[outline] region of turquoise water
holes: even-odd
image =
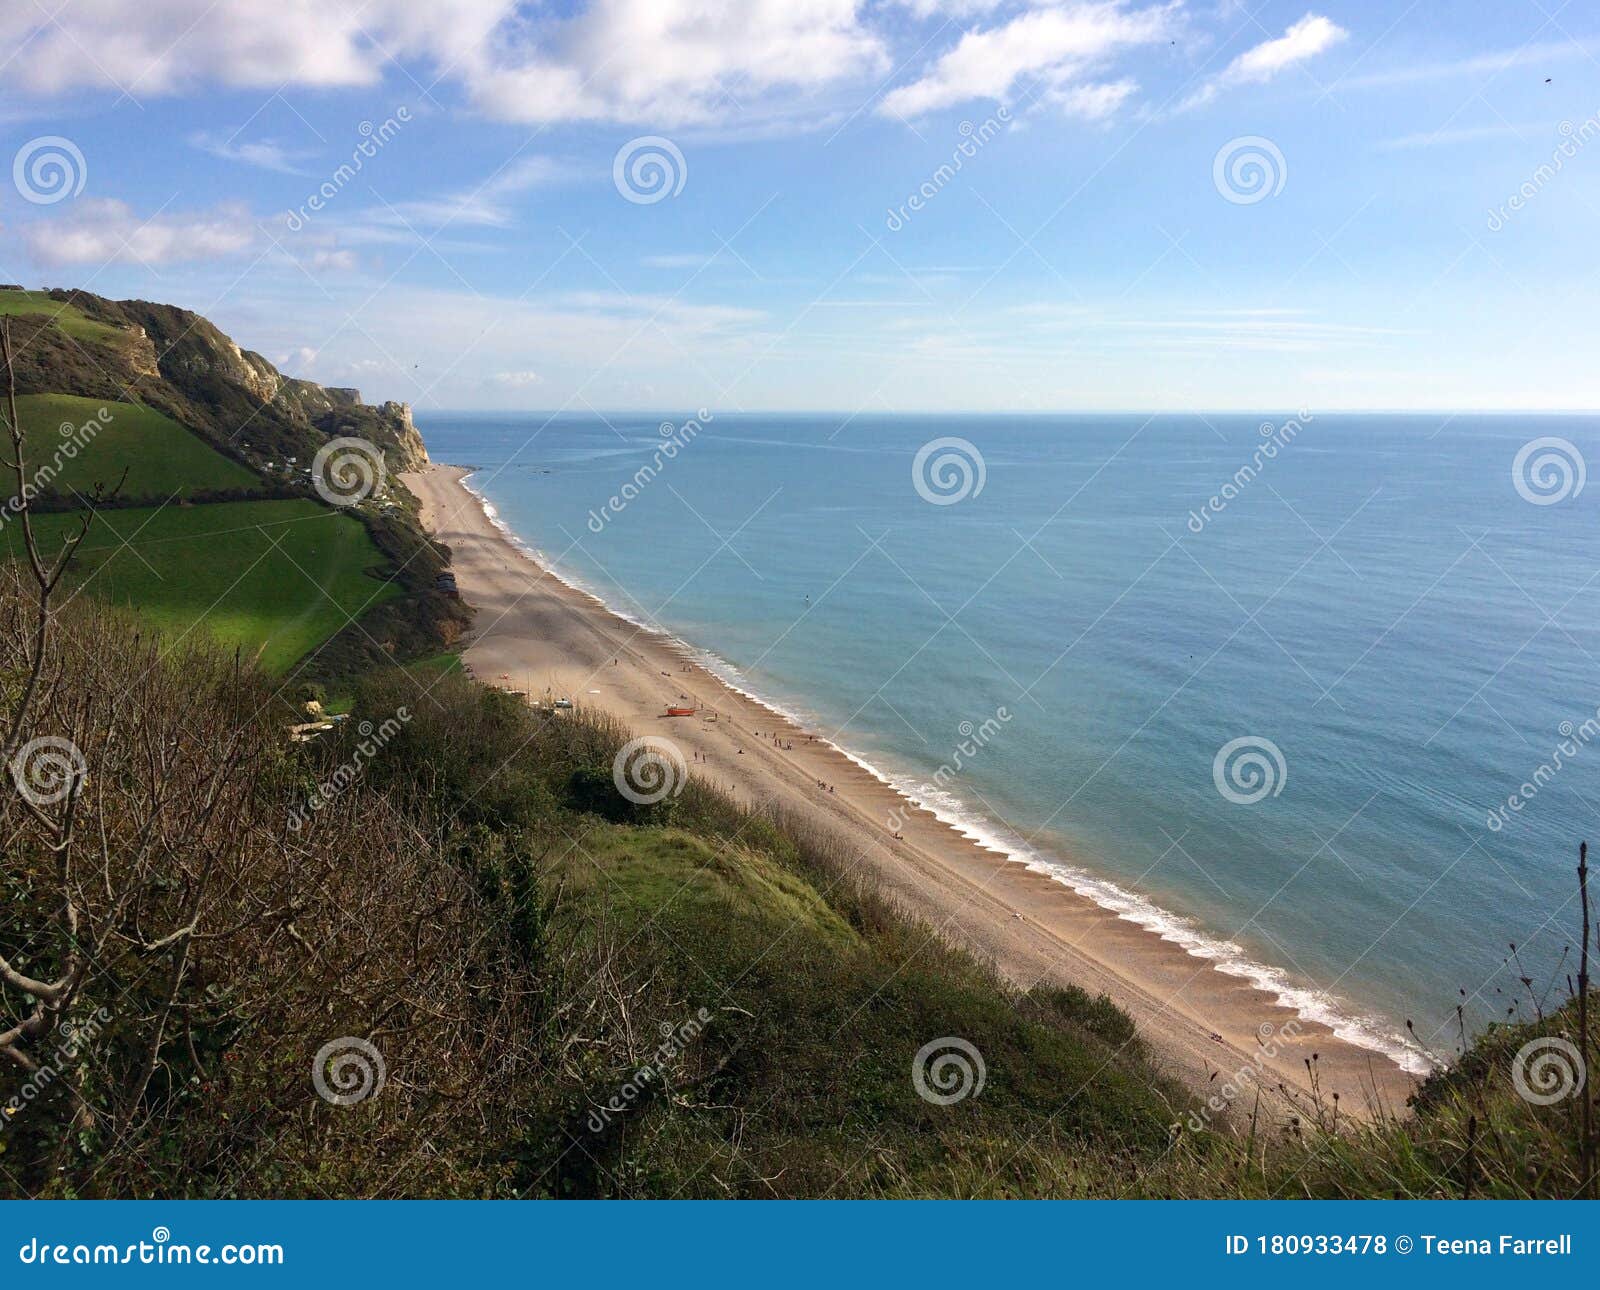
[[[656,624],[715,656],[735,683],[811,720],[841,746],[984,840],[1038,865],[1375,1044],[1400,1047],[1406,1018],[1440,1056],[1455,1051],[1459,1003],[1471,1029],[1535,995],[1564,992],[1575,926],[1576,843],[1600,823],[1600,741],[1581,728],[1600,703],[1600,487],[1536,506],[1513,483],[1521,446],[1551,435],[1592,456],[1600,437],[1597,417],[1320,415],[1285,426],[1285,415],[945,417],[714,415],[699,431],[663,436],[660,416],[433,415],[419,419],[434,459],[480,468],[472,480],[508,526],[563,574],[635,619]],[[982,456],[982,487],[950,505],[925,501],[912,472],[923,444],[955,435]],[[1260,758],[1219,772],[1218,751],[1243,738]],[[1531,496],[1560,484],[1533,459]],[[959,493],[962,475],[924,463]],[[622,493],[643,465],[659,472]]]

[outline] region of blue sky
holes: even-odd
[[[0,14],[0,121],[13,181],[0,187],[0,279],[168,301],[200,311],[292,374],[430,408],[828,410],[1595,408],[1595,229],[1600,226],[1600,12],[1577,2],[1411,3],[1017,3],[1013,0],[759,0],[750,4],[630,0],[538,6],[507,0],[18,0]]]

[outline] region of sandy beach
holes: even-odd
[[[914,916],[993,963],[1022,987],[1045,981],[1068,983],[1109,996],[1130,1014],[1167,1069],[1208,1098],[1240,1071],[1265,1071],[1259,1082],[1309,1089],[1307,1062],[1313,1054],[1321,1095],[1339,1094],[1342,1115],[1376,1106],[1400,1112],[1415,1080],[1385,1055],[1346,1041],[1319,1023],[1303,1020],[1255,985],[1112,913],[1051,878],[984,848],[908,800],[820,737],[728,686],[694,660],[678,641],[628,622],[547,572],[494,525],[478,499],[463,484],[466,468],[439,465],[401,478],[422,503],[424,522],[451,550],[460,593],[479,612],[463,658],[477,678],[541,697],[547,693],[614,714],[639,735],[665,735],[681,748],[690,770],[750,803],[776,802],[851,838],[872,878]],[[697,708],[694,717],[667,717],[669,705]],[[1254,1097],[1246,1093],[1238,1108],[1247,1116]],[[888,821],[896,811],[903,820],[896,836]]]

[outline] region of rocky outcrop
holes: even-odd
[[[142,327],[134,326],[130,331],[126,352],[130,368],[140,377],[156,377],[160,376],[158,357],[153,343]]]
[[[388,401],[379,407],[379,415],[391,428],[398,450],[411,464],[407,469],[416,469],[428,464],[429,460],[424,442],[412,419],[410,403]]]

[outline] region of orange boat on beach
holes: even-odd
[[[673,707],[669,706],[666,710],[666,715],[670,717],[695,715],[697,709],[689,707]]]

